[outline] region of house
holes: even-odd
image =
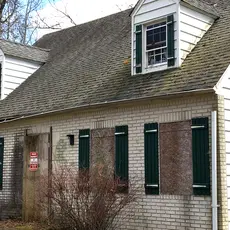
[[[28,168],[30,153],[36,151],[41,165],[36,173],[46,170],[50,172],[54,163],[65,161],[77,167],[90,168],[94,145],[98,136],[111,147],[101,152],[114,156],[115,162],[114,166],[115,174],[126,180],[136,175],[142,188],[140,204],[133,212],[132,219],[122,224],[122,229],[179,229],[202,230],[218,229],[225,230],[230,229],[230,90],[229,82],[230,74],[230,25],[230,9],[228,0],[140,0],[134,8],[90,22],[46,35],[38,41],[32,49],[48,52],[48,57],[38,69],[0,103],[0,203],[1,207],[0,212],[2,218],[17,216],[30,217],[26,205],[28,190],[24,189],[28,178],[32,178],[34,174]],[[30,190],[34,191],[34,186],[30,184]],[[104,148],[99,142],[96,147]]]

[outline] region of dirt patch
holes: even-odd
[[[50,228],[39,223],[25,223],[21,221],[17,220],[8,220],[6,221],[0,221],[0,230],[49,230]]]

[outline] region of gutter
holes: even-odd
[[[66,112],[77,109],[85,109],[92,108],[100,106],[104,106],[111,105],[119,103],[127,103],[134,102],[132,101],[138,102],[146,100],[155,99],[153,100],[160,99],[167,99],[170,97],[174,97],[178,96],[179,97],[183,97],[183,95],[190,94],[197,94],[210,93],[215,92],[214,88],[207,88],[209,89],[193,90],[181,92],[170,93],[162,95],[156,96],[152,96],[137,98],[126,99],[120,100],[116,100],[107,102],[107,101],[101,103],[97,103],[89,104],[81,106],[77,106],[63,109],[49,111],[47,112],[43,112],[29,115],[25,115],[15,118],[2,118],[3,121],[0,121],[0,124],[13,122],[16,121],[24,119],[32,118],[40,116],[47,115],[55,113],[59,113]]]
[[[212,122],[212,230],[218,230],[218,207],[219,207],[217,203],[217,114],[216,116],[217,112],[215,111],[213,111],[211,116]]]

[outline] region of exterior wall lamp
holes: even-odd
[[[74,135],[72,134],[68,134],[67,136],[69,139],[70,145],[74,145]]]

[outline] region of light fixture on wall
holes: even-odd
[[[74,135],[72,134],[68,134],[67,136],[69,139],[70,145],[74,145]]]

